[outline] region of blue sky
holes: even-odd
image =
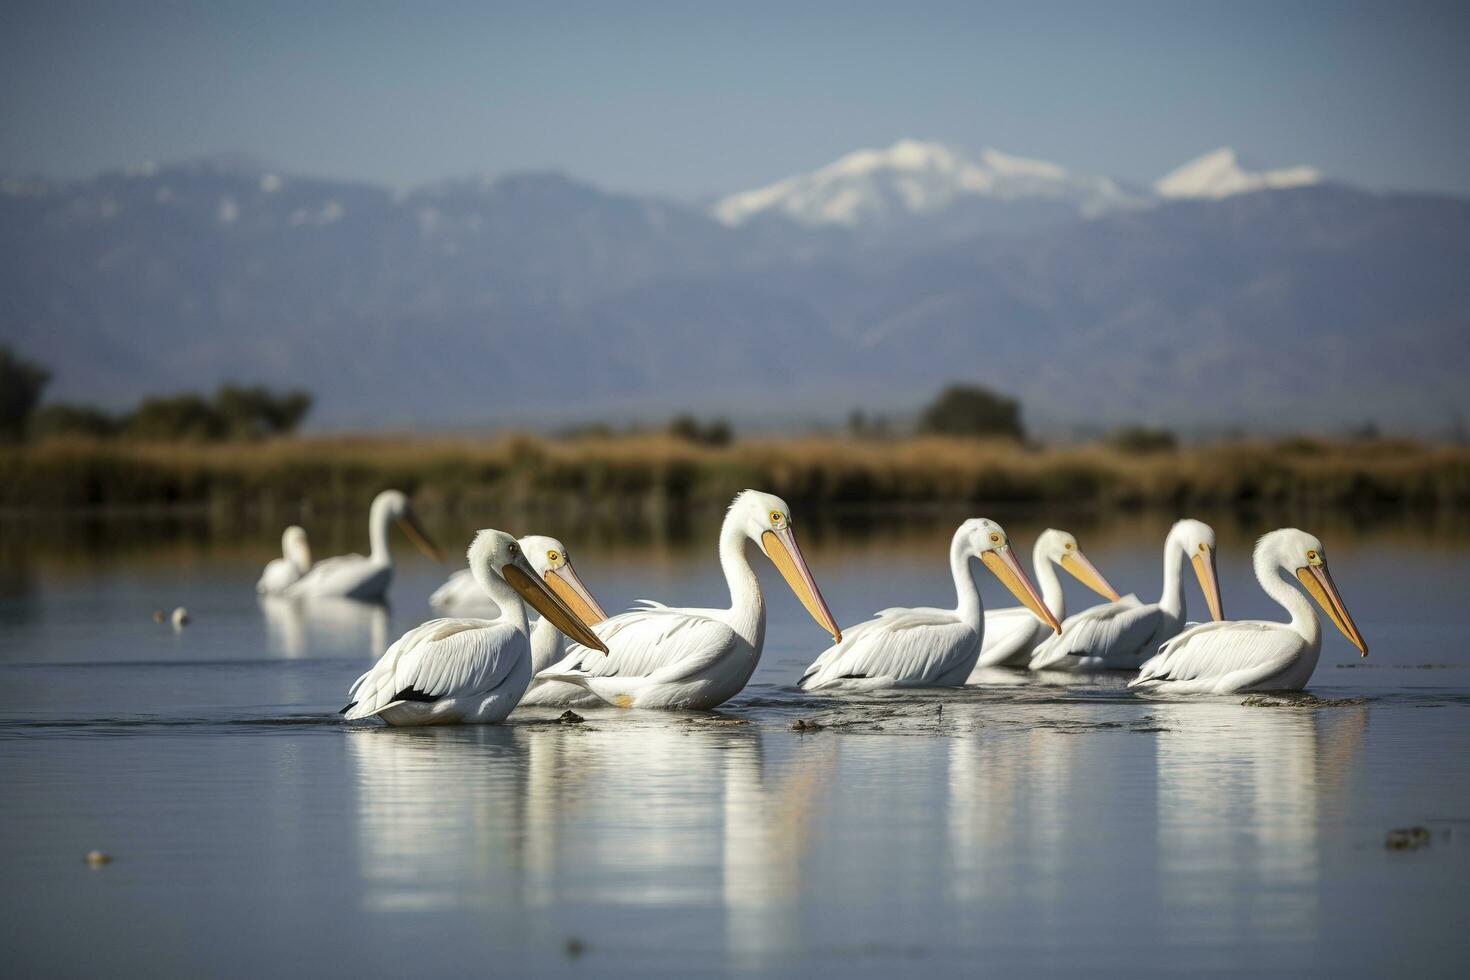
[[[35,3],[12,0],[0,12],[0,173],[72,176],[229,150],[250,151],[289,171],[404,185],[454,175],[554,169],[613,188],[691,197],[746,188],[824,163],[845,152],[911,135],[1050,159],[1077,169],[1146,182],[1204,151],[1227,143],[1266,165],[1315,164],[1334,177],[1374,188],[1470,191],[1470,5],[1395,3],[1032,3],[958,4],[440,3]]]

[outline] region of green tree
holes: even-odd
[[[0,346],[0,442],[18,441],[26,434],[27,422],[51,376],[45,368],[18,357],[7,346]]]
[[[213,405],[225,428],[227,437],[234,439],[253,439],[294,431],[311,407],[313,397],[305,391],[293,390],[277,394],[262,386],[244,387],[224,384],[216,392]]]
[[[89,405],[57,402],[45,405],[34,412],[28,424],[28,434],[35,439],[68,436],[85,436],[105,438],[115,435],[120,427],[119,421],[105,411]]]
[[[999,436],[1023,439],[1025,434],[1021,421],[1019,402],[980,386],[957,384],[945,388],[937,398],[924,408],[919,420],[918,428],[921,433],[966,436]]]
[[[1120,427],[1109,435],[1107,443],[1122,452],[1139,455],[1174,451],[1178,445],[1178,438],[1171,430],[1137,425]]]
[[[132,438],[163,441],[191,440],[196,441],[212,441],[224,438],[228,430],[228,425],[212,404],[197,394],[184,393],[170,396],[156,396],[143,399],[134,411],[127,416],[123,428],[124,434]]]
[[[668,432],[678,438],[703,445],[715,447],[726,446],[733,440],[733,431],[729,423],[722,419],[716,419],[706,424],[701,424],[697,418],[687,414],[680,414],[669,423]]]

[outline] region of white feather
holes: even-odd
[[[1260,621],[1233,621],[1201,624],[1169,640],[1142,666],[1139,676],[1128,686],[1149,689],[1163,688],[1173,693],[1233,693],[1261,685],[1285,671],[1304,650],[1307,644],[1303,637],[1285,624]]]
[[[380,715],[392,724],[403,724],[454,721],[492,722],[502,720],[515,706],[530,680],[529,639],[508,623],[500,621],[448,618],[431,620],[409,631],[389,648],[382,658],[356,681],[348,693],[353,702],[344,713],[349,721]],[[400,699],[408,691],[434,701]]]
[[[859,689],[960,684],[969,675],[980,647],[980,635],[973,624],[965,623],[954,610],[924,608],[891,608],[880,611],[874,618],[845,630],[843,640],[824,651],[803,675],[798,684],[804,691],[831,688]]]

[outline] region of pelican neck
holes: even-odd
[[[376,562],[388,565],[393,564],[389,544],[389,525],[391,519],[386,501],[380,499],[373,502],[369,517],[370,557]]]
[[[1181,619],[1185,618],[1186,606],[1183,591],[1183,564],[1184,550],[1172,530],[1165,542],[1163,562],[1164,572],[1159,606],[1167,612]]]
[[[739,634],[753,644],[761,632],[764,620],[764,603],[758,580],[747,557],[746,546],[751,540],[741,527],[733,510],[726,517],[722,526],[719,546],[720,562],[730,594],[730,625]]]
[[[510,624],[524,636],[529,636],[528,616],[525,604],[519,593],[498,573],[491,570],[485,562],[480,562],[471,569],[475,579],[501,610],[500,619]]]
[[[1044,540],[1039,538],[1033,549],[1033,571],[1042,596],[1044,605],[1060,620],[1065,618],[1065,597],[1055,564],[1044,551]]]
[[[1320,646],[1321,632],[1320,619],[1308,600],[1287,577],[1289,571],[1277,563],[1258,558],[1256,562],[1257,579],[1263,590],[1290,614],[1289,625],[1313,646]]]
[[[970,568],[970,560],[973,556],[966,547],[964,528],[960,528],[952,540],[950,550],[950,564],[955,586],[957,602],[955,612],[960,619],[978,629],[983,618],[984,610],[978,587]]]

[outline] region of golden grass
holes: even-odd
[[[160,444],[66,440],[0,450],[0,507],[14,510],[185,505],[247,509],[359,507],[372,492],[392,485],[414,493],[423,507],[477,506],[489,500],[504,506],[571,508],[593,512],[635,508],[652,514],[721,505],[743,487],[755,486],[786,496],[792,503],[933,506],[975,503],[1042,503],[1150,507],[1265,504],[1303,506],[1392,505],[1465,508],[1470,505],[1470,448],[1399,441],[1247,440],[1145,455],[1131,455],[1107,446],[1025,447],[1012,443],[933,438],[865,442],[833,437],[748,439],[715,449],[661,435],[555,440],[516,433],[485,438],[394,435],[303,437],[250,443]]]

